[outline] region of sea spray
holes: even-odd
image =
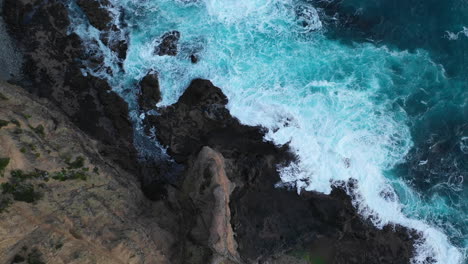
[[[414,91],[434,89],[430,84],[434,79],[441,83],[448,82],[442,66],[431,61],[428,53],[422,50],[415,52],[400,51],[383,46],[378,47],[369,43],[347,45],[327,38],[323,33],[326,29],[320,20],[319,13],[313,6],[304,2],[290,0],[250,1],[224,1],[212,0],[188,2],[180,1],[148,1],[112,0],[114,5],[122,8],[126,14],[130,44],[123,71],[119,71],[114,54],[100,42],[97,31],[80,18],[79,9],[75,14],[73,30],[102,50],[107,66],[112,68],[114,73],[110,75],[103,69],[89,69],[88,73],[108,78],[113,87],[129,102],[134,120],[138,122],[135,93],[125,91],[150,70],[158,70],[163,97],[162,106],[174,103],[193,78],[211,79],[229,98],[229,111],[245,124],[268,127],[267,139],[279,144],[289,144],[298,156],[298,162],[286,168],[279,168],[283,183],[296,187],[298,191],[309,190],[329,193],[333,184],[353,179],[357,180],[355,205],[363,216],[370,218],[378,228],[390,223],[404,225],[419,230],[425,239],[419,241],[414,263],[423,263],[429,257],[440,263],[461,263],[461,255],[442,232],[425,221],[407,217],[402,213],[403,205],[391,185],[393,179],[390,170],[402,162],[413,146],[410,130],[410,119],[402,104]],[[154,54],[155,44],[162,35],[173,30],[180,31],[179,53],[175,56],[158,56]],[[397,183],[413,198],[412,203],[421,203],[414,191],[403,182]],[[189,58],[194,52],[201,59],[193,65]]]

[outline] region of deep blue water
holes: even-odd
[[[136,127],[143,116],[136,110],[135,85],[150,69],[159,71],[164,105],[175,102],[192,79],[198,77],[210,79],[225,92],[230,101],[228,106],[231,112],[245,124],[262,125],[270,130],[266,138],[280,144],[289,142],[300,158],[299,162],[287,168],[280,168],[283,183],[295,186],[299,190],[314,190],[328,193],[334,181],[358,179],[358,190],[361,195],[355,203],[364,217],[377,216],[373,222],[379,227],[387,223],[398,223],[421,230],[425,237],[418,247],[418,254],[414,261],[421,264],[428,255],[440,263],[462,263],[466,261],[468,242],[468,195],[466,179],[468,172],[468,0],[437,1],[433,0],[384,0],[348,1],[252,0],[245,1],[223,0],[186,1],[178,0],[111,0],[117,8],[111,11],[122,15],[129,35],[130,45],[123,72],[117,67],[116,56],[103,45],[93,46],[105,54],[107,64],[115,70],[111,77],[98,69],[89,69],[89,73],[108,78],[116,91],[129,102]],[[154,49],[163,33],[177,29],[181,34],[178,56],[155,56]],[[71,4],[74,24],[72,29],[88,40],[98,39],[98,31],[90,26],[75,5]],[[197,64],[191,64],[189,56],[195,53],[201,58]]]

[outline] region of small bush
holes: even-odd
[[[20,255],[15,255],[12,261],[12,263],[20,263],[26,260],[25,258]]]
[[[0,93],[0,100],[8,100],[8,96],[7,98],[3,93]]]
[[[37,249],[33,249],[31,253],[28,254],[27,263],[28,264],[44,264],[46,263],[42,261],[42,255]]]
[[[85,172],[81,171],[69,170],[63,169],[59,172],[55,172],[52,176],[53,179],[61,181],[72,180],[78,179],[83,180],[87,180],[87,175]]]
[[[2,193],[5,194],[10,194],[12,195],[14,200],[17,201],[21,201],[29,203],[33,203],[37,201],[42,197],[41,193],[35,191],[34,186],[30,184],[18,183],[13,183],[7,182],[9,183],[2,183],[1,185]]]
[[[4,171],[8,165],[10,161],[10,158],[0,158],[0,177],[3,177],[4,173]]]
[[[35,127],[30,126],[31,129],[37,134],[42,137],[46,136],[45,135],[45,130],[43,125],[37,125],[39,126]]]
[[[84,161],[85,161],[84,157],[80,156],[79,156],[74,160],[76,161],[70,162],[71,161],[66,161],[67,164],[69,169],[75,169],[82,168],[84,165]]]
[[[25,180],[32,179],[40,179],[44,180],[48,178],[48,172],[36,169],[32,172],[24,172],[21,170],[14,170],[10,172],[12,179],[20,182],[24,182]]]
[[[15,119],[13,119],[9,121],[14,124],[18,127],[21,127],[21,125],[19,121]]]
[[[0,118],[0,128],[1,128],[8,125],[9,123],[9,122],[5,120],[1,120]]]
[[[8,208],[12,203],[11,199],[2,194],[1,196],[0,194],[0,213],[2,213],[8,209]]]

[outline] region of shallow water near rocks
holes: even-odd
[[[453,21],[446,21],[446,30],[431,28],[432,23],[403,26],[407,22],[413,23],[414,14],[404,12],[395,20],[389,19],[368,31],[340,24],[339,17],[334,19],[324,9],[316,8],[313,2],[293,0],[244,1],[224,0],[185,1],[169,0],[111,0],[117,8],[111,12],[122,14],[131,41],[122,72],[117,66],[116,56],[99,41],[92,48],[101,50],[106,58],[106,63],[115,72],[112,76],[97,69],[89,69],[89,73],[108,78],[114,89],[128,101],[135,121],[139,119],[133,86],[150,70],[158,70],[163,98],[160,106],[175,103],[193,78],[211,79],[229,98],[229,110],[244,124],[261,125],[269,129],[266,139],[282,144],[289,143],[300,159],[288,168],[280,168],[283,185],[294,186],[298,191],[311,190],[328,193],[335,182],[356,179],[359,194],[354,202],[363,216],[372,218],[377,226],[396,223],[417,229],[424,234],[425,240],[419,243],[414,263],[424,263],[428,257],[439,263],[463,263],[466,259],[468,242],[466,221],[468,217],[467,192],[465,178],[468,174],[468,85],[463,69],[468,69],[467,48],[468,38],[463,30],[464,9],[448,9],[454,16]],[[157,56],[154,52],[161,36],[174,29],[180,32],[177,56]],[[77,6],[71,3],[74,24],[71,29],[86,39],[98,39],[98,31],[87,23]],[[384,23],[393,23],[416,34],[428,33],[433,37],[430,45],[425,42],[408,45],[408,32],[385,37],[376,33],[389,31]],[[351,2],[347,8],[359,10],[364,18],[382,13],[390,6],[369,4]],[[357,39],[349,30],[375,39]],[[200,59],[195,65],[189,57],[194,54]]]

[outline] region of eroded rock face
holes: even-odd
[[[176,31],[172,31],[167,33],[165,33],[162,37],[161,35],[161,40],[160,44],[156,47],[155,52],[157,55],[162,56],[164,55],[173,56],[177,55],[178,50],[177,47],[178,42],[180,38],[180,32]]]
[[[79,264],[94,263],[110,264],[173,263],[179,251],[178,236],[181,225],[181,213],[171,209],[177,207],[177,202],[164,201],[151,202],[145,198],[135,177],[99,153],[101,143],[94,140],[80,130],[53,104],[44,99],[37,98],[27,93],[24,89],[0,82],[0,120],[6,121],[7,125],[0,127],[0,159],[9,159],[6,167],[2,168],[4,177],[0,177],[0,235],[2,239],[0,246],[0,261],[4,263],[29,259],[29,263]],[[30,188],[37,194],[30,200],[28,193],[18,187],[10,194],[2,184],[14,182],[19,186]],[[5,199],[11,202],[5,207]]]
[[[112,21],[112,17],[106,9],[111,6],[108,0],[79,0],[75,3],[77,3],[80,8],[84,11],[87,16],[90,23],[92,25],[96,28],[102,31],[110,29]]]
[[[241,261],[237,251],[237,244],[234,238],[234,233],[230,223],[231,218],[231,214],[229,205],[231,193],[235,186],[231,183],[226,174],[224,157],[219,153],[208,147],[204,147],[190,166],[183,183],[183,191],[189,196],[197,210],[196,223],[190,232],[192,238],[202,245],[206,245],[214,251],[209,263],[222,263],[230,260],[236,262]]]
[[[415,233],[400,226],[389,227],[379,230],[360,217],[351,203],[350,197],[340,188],[335,188],[330,196],[306,191],[299,195],[294,191],[274,187],[280,180],[277,170],[277,165],[286,164],[294,159],[286,146],[281,147],[264,140],[264,130],[259,127],[244,126],[231,116],[225,107],[227,100],[221,90],[206,80],[194,80],[176,104],[158,110],[160,115],[147,117],[146,122],[147,127],[155,126],[158,130],[158,140],[168,147],[168,152],[180,163],[191,164],[190,159],[206,146],[222,154],[225,159],[226,175],[236,187],[230,198],[231,223],[235,236],[241,258],[246,262],[269,261],[273,263],[282,263],[281,256],[292,250],[303,248],[321,258],[327,263],[376,263],[408,263],[413,253]]]
[[[48,98],[67,114],[75,124],[95,138],[103,142],[101,153],[110,157],[127,169],[135,171],[137,169],[136,152],[133,146],[133,130],[128,118],[128,107],[124,100],[112,91],[106,81],[92,76],[84,76],[81,70],[85,68],[83,62],[95,63],[97,67],[102,67],[102,57],[98,54],[91,54],[87,53],[80,38],[75,34],[68,34],[69,21],[68,16],[68,10],[63,1],[55,0],[44,1],[38,0],[4,0],[4,18],[10,33],[17,43],[19,49],[23,54],[25,60],[22,74],[26,77],[21,84],[34,94]],[[108,20],[100,20],[107,17],[101,13],[105,11],[100,7],[95,10],[94,5],[106,5],[108,1],[101,1],[81,1],[84,10],[88,10],[87,14],[91,22],[95,20],[97,28],[108,24]]]

